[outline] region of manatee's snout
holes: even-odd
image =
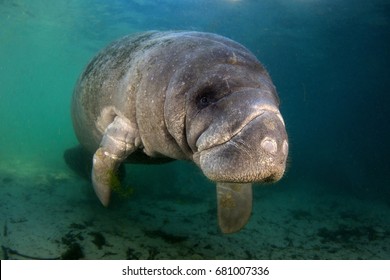
[[[279,112],[267,112],[267,111],[254,120],[254,122],[249,124],[247,135],[243,134],[241,139],[251,142],[258,157],[252,160],[256,162],[259,173],[255,174],[255,182],[270,181],[277,181],[283,176],[285,169],[288,152],[288,145],[287,134],[285,130],[283,118]],[[257,140],[251,137],[251,129],[259,131],[259,139]],[[234,137],[231,141],[241,141]],[[253,125],[253,129],[249,127]]]
[[[288,152],[288,140],[283,119],[277,107],[271,104],[259,102],[254,106],[252,111],[248,109],[250,117],[243,122],[237,133],[233,134],[226,142],[215,145],[211,145],[199,153],[199,160],[200,166],[206,176],[213,181],[222,182],[247,183],[252,182],[270,182],[279,180],[284,174]]]

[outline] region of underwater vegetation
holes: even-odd
[[[61,243],[65,245],[66,247],[65,251],[62,253],[60,258],[66,260],[76,260],[84,258],[84,253],[82,248],[79,242],[77,241],[81,241],[85,239],[78,233],[76,234],[71,231],[70,231],[61,238]]]
[[[134,191],[134,188],[130,186],[132,185],[124,186],[123,187],[123,183],[121,181],[119,173],[117,171],[113,171],[109,170],[108,173],[109,181],[109,185],[113,191],[123,198],[128,198],[133,195]],[[124,176],[124,174],[120,175],[123,176]]]
[[[367,226],[352,226],[344,224],[339,224],[336,228],[330,229],[323,227],[318,230],[318,235],[321,239],[321,243],[329,243],[342,244],[346,246],[353,242],[357,242],[362,243],[368,242],[376,240],[382,240],[386,238],[387,232],[381,228],[377,227]]]

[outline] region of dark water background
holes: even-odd
[[[304,192],[334,194],[342,199],[353,197],[363,204],[387,204],[385,216],[390,218],[390,120],[389,116],[390,92],[390,2],[386,0],[363,1],[359,0],[267,0],[263,1],[247,0],[236,1],[230,0],[185,0],[181,1],[167,0],[115,0],[111,1],[95,0],[42,1],[0,0],[0,163],[8,168],[26,163],[34,173],[36,165],[51,169],[67,169],[62,156],[64,150],[77,144],[70,120],[70,99],[76,79],[90,58],[100,49],[113,40],[124,35],[141,31],[178,29],[214,32],[236,40],[250,49],[268,69],[278,90],[282,102],[281,111],[285,119],[290,140],[290,157],[286,177],[274,186],[267,187],[267,191],[296,188]],[[214,193],[212,187],[196,169],[186,164],[176,164],[152,168],[146,172],[141,166],[135,182],[146,184],[142,174],[147,174],[148,190],[139,191],[164,196],[179,188],[175,183],[175,174],[188,172],[202,183],[197,190],[188,191],[187,195],[193,194],[197,200]],[[0,185],[6,185],[10,180],[3,167]],[[173,174],[161,183],[161,172]],[[24,191],[28,192],[31,182],[26,182]],[[0,215],[12,215],[12,210],[6,213]]]

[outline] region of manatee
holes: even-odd
[[[267,71],[252,53],[239,43],[219,35],[209,33],[182,31],[159,32],[151,31],[121,38],[100,51],[88,64],[78,80],[74,90],[71,108],[74,130],[81,145],[93,155],[91,178],[96,195],[104,206],[109,205],[112,176],[123,163],[160,162],[166,160],[188,160],[194,162],[208,179],[216,183],[216,190],[219,227],[224,234],[238,231],[247,223],[252,211],[252,183],[275,182],[284,175],[288,153],[288,140],[284,121],[279,110],[280,101],[274,85]]]

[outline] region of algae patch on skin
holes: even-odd
[[[134,191],[134,188],[130,186],[128,186],[124,187],[121,182],[117,173],[118,172],[113,171],[109,170],[111,171],[108,171],[109,185],[112,190],[113,191],[119,194],[120,196],[124,198],[128,198],[133,195]]]

